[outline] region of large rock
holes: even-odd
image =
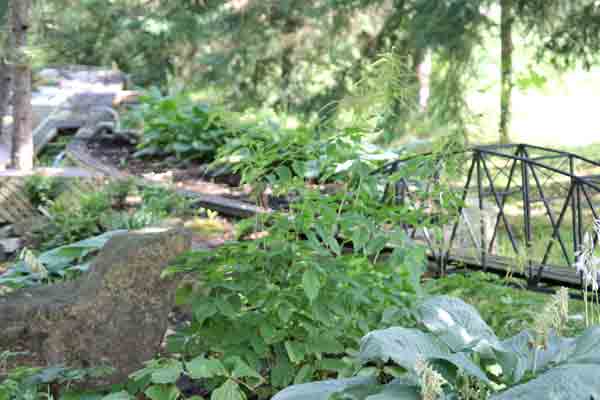
[[[108,364],[117,369],[116,373],[91,384],[100,385],[122,382],[132,372],[140,368],[143,362],[155,357],[168,325],[168,315],[173,305],[176,281],[161,279],[160,274],[176,256],[190,248],[190,235],[183,230],[146,230],[117,236],[108,241],[94,262],[89,273],[76,280],[62,284],[45,286],[16,292],[0,299],[0,354],[5,350],[30,352],[28,358],[19,360],[19,364],[52,365],[61,364],[73,367],[88,367]]]

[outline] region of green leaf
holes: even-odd
[[[292,386],[276,394],[271,400],[327,400],[335,393],[354,387],[359,387],[376,384],[377,382],[376,377],[357,377],[353,378],[336,380],[329,380],[318,382],[309,383]]]
[[[212,392],[211,400],[246,400],[246,396],[237,383],[229,379],[221,386]]]
[[[281,320],[285,323],[287,323],[291,318],[294,312],[294,307],[290,304],[286,302],[282,302],[278,307],[277,310],[278,315]]]
[[[383,387],[379,393],[368,396],[365,400],[421,400],[421,394],[419,386],[416,382],[408,382],[405,380],[396,379]]]
[[[499,342],[496,336],[492,330],[483,320],[475,308],[459,299],[447,296],[436,296],[425,301],[416,308],[416,312],[421,322],[432,333],[438,337],[454,351],[459,351],[466,349],[475,348],[475,351],[489,351],[491,347],[495,348],[499,348]]]
[[[312,377],[315,371],[315,369],[312,365],[308,364],[304,364],[300,369],[296,375],[294,379],[294,384],[300,384],[308,382]]]
[[[182,153],[187,152],[193,149],[193,146],[189,144],[180,142],[177,142],[173,144],[173,150],[174,150],[178,153]]]
[[[276,388],[281,388],[286,386],[290,384],[294,378],[296,372],[295,368],[285,353],[282,353],[277,356],[275,364],[271,370],[271,384]]]
[[[311,302],[315,300],[318,296],[320,289],[321,285],[320,281],[319,276],[313,269],[309,269],[303,273],[302,279],[302,283],[304,291],[308,298]]]
[[[146,396],[152,400],[176,400],[180,395],[180,391],[176,386],[172,385],[154,385],[146,389],[144,393]]]
[[[195,358],[191,361],[186,364],[186,368],[191,378],[194,379],[210,378],[222,376],[228,376],[228,373],[226,369],[220,361],[216,359],[207,359],[201,356]]]
[[[600,379],[598,379],[598,364],[570,364],[555,368],[524,384],[516,386],[496,395],[490,397],[490,400],[526,400],[549,399],[555,400],[596,399],[600,399]]]
[[[297,364],[303,361],[305,357],[306,351],[306,346],[302,343],[289,341],[285,341],[285,346],[287,353],[290,359],[293,363]]]
[[[168,363],[160,367],[151,374],[151,379],[153,383],[162,384],[166,384],[175,383],[180,377],[183,372],[183,369],[181,363],[177,361],[169,361]]]
[[[444,360],[463,370],[468,374],[476,377],[487,383],[490,382],[485,373],[463,353],[451,353],[448,346],[432,335],[415,329],[394,327],[386,329],[372,331],[361,339],[360,358],[363,364],[373,361],[384,363],[391,361],[406,369],[414,371],[417,359],[432,360]]]
[[[211,317],[215,315],[218,311],[216,306],[211,299],[202,298],[198,298],[193,301],[192,305],[192,309],[195,318],[198,322],[202,322]]]
[[[500,349],[495,349],[496,358],[504,373],[509,381],[514,382],[520,381],[527,372],[535,370],[541,371],[551,364],[557,364],[565,361],[573,352],[575,348],[575,339],[558,337],[554,334],[550,334],[547,340],[547,344],[545,348],[536,348],[532,346],[534,339],[532,335],[527,331],[523,331],[517,335],[500,343]],[[588,362],[582,359],[574,358],[574,362]]]
[[[263,378],[257,371],[252,368],[242,360],[238,358],[235,363],[235,365],[232,374],[232,378],[256,378],[263,381]]]
[[[586,330],[572,342],[573,346],[571,350],[565,345],[562,346],[563,354],[568,350],[567,363],[591,363],[600,364],[600,326],[592,326]]]
[[[121,392],[112,393],[103,397],[102,400],[131,400],[135,398],[128,393],[129,392],[123,391],[119,391]]]

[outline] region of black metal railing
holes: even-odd
[[[459,200],[453,222],[438,228],[444,231],[436,235],[442,239],[435,241],[432,229],[401,224],[410,237],[425,240],[429,247],[431,256],[438,261],[441,274],[445,273],[448,266],[457,261],[465,261],[485,269],[513,271],[527,278],[531,285],[544,280],[563,280],[572,285],[579,279],[572,266],[587,232],[591,232],[600,214],[600,163],[568,152],[523,144],[477,146],[462,154],[468,166],[462,179],[455,179],[452,190]],[[387,198],[393,192],[395,201],[422,208],[424,212],[436,213],[436,200],[433,194],[444,166],[443,161],[425,158],[431,171],[420,182],[404,175],[386,189]],[[423,158],[416,157],[397,161],[385,167],[381,172],[394,173]]]

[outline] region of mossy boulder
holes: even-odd
[[[29,352],[28,358],[19,360],[20,364],[41,366],[60,364],[72,367],[85,367],[109,365],[117,370],[113,375],[92,383],[93,386],[122,382],[132,372],[142,367],[143,362],[153,358],[158,352],[168,324],[168,315],[174,304],[174,294],[177,284],[173,279],[161,279],[161,273],[177,256],[190,248],[190,236],[186,231],[177,229],[131,232],[116,236],[109,240],[95,260],[89,272],[78,279],[70,282],[17,291],[5,297],[0,297],[0,353],[5,350]]]

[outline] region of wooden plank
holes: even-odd
[[[6,179],[1,181],[0,186],[0,206],[2,210],[2,216],[3,222],[17,222],[24,218],[30,217],[35,214],[34,208],[24,194],[24,187],[25,183],[20,179]]]
[[[10,205],[23,217],[27,217],[33,215],[33,208],[32,206],[23,194],[24,187],[19,185],[20,184],[13,179],[11,179],[4,185],[10,188],[10,195],[8,200]]]
[[[7,222],[15,222],[20,219],[20,215],[11,205],[10,197],[12,195],[10,187],[4,184],[0,189],[0,205],[5,212],[8,218]]]
[[[558,284],[565,284],[572,286],[579,287],[581,283],[580,278],[575,269],[563,266],[549,265],[539,266],[541,265],[532,265],[533,275],[537,275],[541,267],[541,280]],[[529,271],[529,267],[526,267],[523,274],[511,265],[515,262],[511,258],[494,255],[486,255],[487,269],[497,272],[513,272],[515,275],[524,277]],[[483,270],[478,258],[468,254],[464,249],[452,249],[449,259],[451,263],[462,263],[471,268]]]

